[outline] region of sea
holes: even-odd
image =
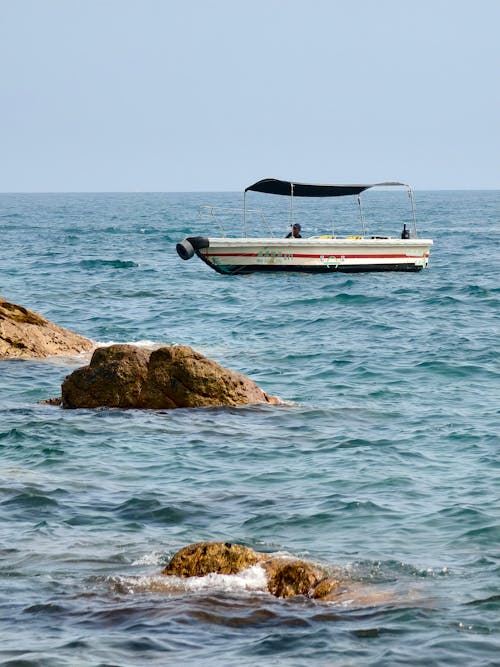
[[[218,236],[220,219],[229,235],[239,234],[240,214],[199,207],[242,208],[239,193],[0,194],[0,295],[102,345],[119,342],[151,347],[184,343],[224,366],[246,374],[286,405],[146,411],[113,409],[67,410],[40,402],[59,395],[63,379],[89,357],[0,361],[0,664],[15,667],[190,665],[379,667],[392,666],[500,666],[500,191],[415,191],[418,236],[434,239],[428,268],[416,273],[302,274],[293,272],[221,276],[195,257],[183,262],[176,253],[176,243],[189,235]],[[214,575],[175,582],[160,571],[179,548],[198,541],[241,543],[264,553],[288,555],[328,566],[345,582],[346,595],[326,603],[303,596],[280,600],[268,593],[263,572],[258,567],[232,576]],[[296,200],[293,213],[305,236],[324,233],[359,234],[357,201]],[[362,200],[366,233],[399,233],[402,221],[413,224],[405,191],[370,190]],[[246,205],[272,209],[265,216],[283,237],[289,229],[286,198],[260,195]]]

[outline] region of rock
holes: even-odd
[[[38,403],[42,405],[61,406],[62,404],[62,399],[59,397],[53,397],[55,398],[44,399],[38,402]]]
[[[236,574],[246,568],[259,564],[266,570],[269,592],[276,597],[285,598],[302,595],[318,599],[331,595],[339,585],[338,581],[326,577],[323,569],[316,565],[299,559],[269,556],[242,545],[219,542],[202,542],[187,546],[177,551],[162,572],[163,575],[182,577],[203,576],[211,573],[224,574]]]
[[[225,405],[238,405],[263,403],[280,404],[279,400],[266,394],[251,380],[242,374],[223,367],[187,346],[179,345],[160,348],[151,353],[148,376],[144,390],[144,399],[148,407],[195,407]]]
[[[318,582],[314,587],[311,593],[311,597],[315,599],[321,599],[325,600],[332,599],[337,595],[339,591],[341,586],[341,582],[335,579],[329,577],[325,577]]]
[[[334,601],[345,606],[369,607],[386,604],[407,604],[410,599],[414,601],[419,599],[414,593],[402,595],[399,591],[381,590],[378,586],[346,580],[341,581],[331,576],[332,568],[299,559],[271,555],[255,551],[242,545],[220,542],[201,542],[184,547],[176,552],[161,574],[180,578],[201,577],[211,573],[222,574],[236,574],[245,569],[259,564],[266,572],[268,592],[279,598],[287,598],[299,595],[323,602]],[[158,584],[159,578],[155,578],[154,591],[183,590],[175,583]]]
[[[159,409],[213,406],[231,406],[264,403],[281,404],[280,400],[263,392],[254,382],[242,374],[225,368],[203,356],[185,345],[163,347],[151,352],[132,345],[113,345],[95,350],[89,366],[76,370],[64,380],[62,387],[62,405],[66,408],[93,408],[98,406],[128,408]]]
[[[324,577],[324,572],[310,563],[300,560],[291,560],[280,558],[275,558],[267,561],[264,565],[268,575],[268,588],[270,593],[277,597],[284,598],[292,597],[298,595],[309,595],[314,588]]]
[[[161,574],[180,577],[204,576],[210,573],[225,574],[235,574],[258,563],[263,559],[263,555],[259,554],[252,549],[242,545],[219,542],[203,542],[190,545],[179,550],[164,569]]]
[[[22,358],[26,359],[43,358],[55,355],[73,355],[88,351],[94,347],[92,341],[69,331],[52,323],[40,315],[15,304],[9,302],[0,297],[0,359]]]
[[[62,385],[62,406],[66,408],[94,408],[102,406],[112,407],[129,408],[139,407],[141,403],[141,391],[148,372],[148,364],[150,352],[132,345],[119,344],[96,349],[89,365],[78,369],[66,377]]]

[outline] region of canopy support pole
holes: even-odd
[[[290,223],[293,230],[294,219],[293,218],[293,204],[294,184],[290,182],[290,196],[291,194],[290,201]]]
[[[246,239],[247,234],[246,231],[246,191],[245,189],[243,196],[243,235]]]
[[[413,190],[411,186],[408,186],[408,192],[411,203],[412,213],[414,238],[417,238],[416,217],[416,212],[414,198],[413,194]]]
[[[360,216],[361,225],[362,231],[362,235],[365,236],[365,230],[364,217],[363,213],[361,196],[359,194],[358,196],[358,201]]]

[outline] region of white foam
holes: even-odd
[[[48,357],[37,359],[38,362],[43,363],[47,363],[53,365],[58,365],[56,364],[67,366],[74,365],[76,361],[87,361],[90,359],[92,352],[94,348],[90,350],[85,351],[70,353],[63,354],[49,355]],[[93,342],[95,341],[91,341],[94,346],[99,346]]]
[[[259,565],[255,565],[233,575],[227,575],[211,573],[202,577],[192,577],[182,580],[186,585],[186,590],[191,591],[204,591],[211,590],[228,592],[233,591],[252,591],[267,590],[267,575],[264,569]]]
[[[95,341],[95,347],[108,347],[114,345],[122,344],[131,345],[147,349],[156,349],[169,344],[163,342],[163,343],[145,339],[144,340],[123,342],[123,341]]]
[[[43,473],[26,468],[18,467],[5,467],[1,466],[0,469],[0,478],[2,479],[31,481],[45,479],[54,479]]]
[[[167,345],[167,343],[161,343],[145,339],[146,340],[141,340],[134,342],[132,342],[129,344],[148,349],[153,349],[161,347],[165,345]]]
[[[233,575],[226,575],[211,573],[201,577],[182,578],[174,576],[159,575],[134,577],[117,577],[112,579],[120,590],[130,594],[150,592],[165,593],[192,593],[201,592],[206,593],[229,592],[233,593],[246,591],[267,592],[267,576],[265,570],[258,564]]]
[[[159,552],[153,552],[144,555],[138,559],[132,562],[132,566],[157,566],[163,564],[163,554]]]

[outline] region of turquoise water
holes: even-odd
[[[189,234],[207,233],[209,222],[198,219],[199,204],[241,206],[238,194],[0,194],[0,294],[100,343],[188,344],[226,366],[247,374],[268,392],[286,399],[291,406],[146,412],[113,410],[64,411],[37,401],[59,395],[62,380],[82,360],[4,361],[0,365],[0,661],[10,666],[141,665],[500,665],[500,287],[499,282],[500,192],[416,192],[419,235],[435,239],[428,269],[416,274],[305,275],[295,274],[220,276],[195,258],[184,263],[175,254],[175,243]],[[299,598],[281,601],[266,594],[257,577],[207,578],[173,591],[157,575],[177,548],[202,539],[240,542],[262,551],[287,553],[334,565],[346,577],[388,595],[384,602],[327,604]],[[297,211],[305,234],[327,231],[328,215],[322,203]],[[394,195],[380,192],[370,200],[379,219],[392,226]]]

